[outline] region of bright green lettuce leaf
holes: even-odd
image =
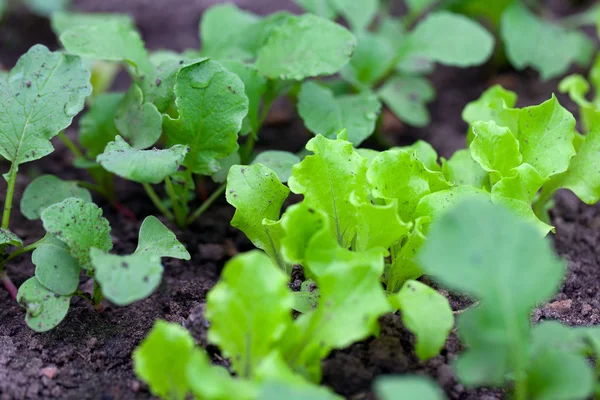
[[[67,9],[71,5],[71,0],[25,0],[24,2],[31,11],[38,15],[46,17],[50,16],[56,12],[62,11]]]
[[[39,219],[43,210],[47,207],[71,197],[79,198],[87,202],[91,202],[92,198],[90,193],[87,189],[79,187],[75,181],[64,181],[53,175],[42,175],[32,181],[27,187],[23,193],[20,204],[21,213],[29,220]]]
[[[374,390],[380,400],[443,400],[446,398],[442,391],[431,378],[422,376],[412,376],[388,376],[378,377],[375,381],[374,386]]]
[[[519,150],[519,143],[509,128],[499,126],[493,121],[486,122],[480,121],[472,125],[472,129],[474,137],[469,146],[472,158],[479,163],[485,171],[503,176],[508,175],[512,169],[517,167],[522,164],[523,158]]]
[[[209,175],[218,169],[217,159],[226,157],[238,149],[237,139],[242,123],[248,111],[248,99],[244,92],[244,84],[236,75],[228,71],[217,62],[210,60],[205,60],[182,68],[177,76],[177,82],[175,86],[176,104],[179,116],[175,119],[165,114],[163,121],[163,127],[167,140],[167,145],[181,144],[189,146],[190,150],[184,162],[185,166],[195,173]]]
[[[578,196],[581,200],[587,204],[596,204],[600,199],[600,173],[597,169],[593,167],[597,162],[598,155],[600,151],[600,112],[595,111],[592,117],[590,130],[584,137],[584,142],[582,143],[578,152],[571,160],[567,171],[555,177],[546,185],[553,189],[565,188],[570,190]]]
[[[557,289],[565,270],[564,262],[560,261],[552,250],[550,242],[540,236],[536,229],[502,207],[476,200],[465,200],[432,224],[429,233],[429,238],[418,258],[424,271],[449,288],[473,296],[482,304],[460,315],[458,326],[459,334],[469,349],[458,359],[457,371],[462,382],[467,385],[502,384],[506,378],[506,374],[512,371],[519,387],[523,381],[528,355],[529,315],[533,307],[553,295]],[[521,392],[522,398],[529,398]],[[544,276],[543,283],[538,277]]]
[[[161,114],[153,104],[148,102],[144,102],[144,96],[140,87],[134,84],[130,88],[119,105],[115,113],[114,118],[115,125],[121,135],[130,141],[133,147],[137,149],[144,149],[150,147],[155,144],[162,134],[162,118]]]
[[[387,292],[391,293],[395,293],[400,290],[403,285],[407,280],[416,279],[423,275],[423,272],[415,260],[416,255],[427,238],[426,239],[425,233],[427,226],[431,219],[430,217],[418,217],[414,222],[411,230],[403,239],[401,245],[392,247],[392,251],[393,255],[391,264],[385,274],[385,280]]]
[[[148,150],[140,150],[132,148],[122,137],[116,136],[114,142],[110,142],[106,147],[105,151],[97,157],[97,162],[101,164],[105,169],[117,175],[136,182],[157,184],[163,181],[167,177],[175,173],[183,162],[189,151],[189,147],[182,145],[174,145],[171,148],[163,150],[156,149]]]
[[[62,130],[69,126],[74,116],[83,109],[85,98],[91,94],[91,86],[89,82],[89,72],[82,66],[80,58],[50,51],[42,45],[35,45],[24,55],[19,60],[6,79],[0,79],[0,155],[17,165],[39,159],[52,152],[53,148],[50,140]]]
[[[464,67],[482,64],[489,58],[492,53],[494,45],[494,37],[479,24],[464,16],[444,11],[439,11],[428,15],[410,34],[405,51],[407,55],[424,57],[432,61],[446,65]]]
[[[357,226],[355,242],[353,248],[357,251],[364,251],[376,247],[387,249],[407,234],[410,229],[410,224],[404,222],[400,217],[398,211],[398,203],[397,199],[392,199],[387,205],[377,205],[368,200],[360,199],[352,194],[351,199],[352,204],[356,207],[357,215]]]
[[[166,399],[183,400],[189,391],[186,375],[186,370],[194,348],[194,340],[187,330],[176,324],[158,320],[148,335],[133,353],[134,368],[136,375],[149,385],[151,392],[155,395]]]
[[[144,220],[140,228],[137,248],[134,253],[140,253],[151,254],[160,257],[167,257],[185,260],[190,260],[190,255],[183,245],[177,239],[174,233],[171,231],[154,216],[147,216]]]
[[[484,201],[489,201],[491,204],[491,198],[489,192],[470,186],[456,186],[449,189],[435,192],[425,196],[420,199],[415,211],[415,215],[418,217],[429,217],[434,220],[440,216],[446,211],[465,199],[465,198],[476,197]]]
[[[102,210],[96,205],[77,198],[69,198],[44,209],[41,216],[45,231],[67,244],[71,254],[78,262],[82,268],[89,269],[90,265],[89,251],[93,246],[106,251],[112,249],[112,242],[109,223],[102,215]]]
[[[449,160],[442,159],[442,169],[445,179],[449,182],[462,186],[468,185],[478,188],[483,188],[487,185],[489,185],[488,173],[472,158],[471,153],[468,149],[462,149],[455,152]]]
[[[154,69],[150,61],[142,39],[139,33],[131,23],[125,19],[120,18],[100,19],[89,19],[84,25],[76,25],[63,32],[60,36],[60,40],[66,50],[71,53],[95,59],[118,61],[124,61],[136,68],[138,75],[151,74]]]
[[[315,153],[308,156],[300,163],[295,165],[288,183],[290,190],[295,193],[304,195],[304,201],[307,205],[324,211],[332,220],[333,233],[341,247],[349,247],[355,234],[357,222],[356,209],[350,202],[350,195],[353,191],[360,198],[366,198],[367,191],[366,168],[367,160],[357,153],[350,142],[341,139],[333,140],[328,139],[321,135],[318,135],[307,143],[306,149]]]
[[[64,296],[56,295],[41,285],[34,276],[26,281],[20,286],[17,297],[18,303],[25,308],[27,313],[25,319],[28,326],[33,330],[37,332],[44,332],[50,330],[58,325],[63,320],[67,313],[70,305],[70,296]]]
[[[575,154],[573,144],[576,121],[572,114],[560,105],[554,94],[551,99],[537,106],[528,107],[521,109],[518,125],[518,133],[513,132],[519,141],[520,145],[520,150],[523,156],[523,162],[527,163],[534,167],[544,179],[567,170],[570,160]]]
[[[416,156],[415,152],[396,149],[392,149],[381,153],[373,159],[369,165],[367,176],[375,197],[386,199],[398,199],[398,210],[401,218],[405,221],[410,221],[413,213],[421,198],[431,192],[429,181],[430,181],[432,173],[428,171],[420,160]]]
[[[302,160],[295,154],[284,151],[272,150],[268,150],[260,153],[252,162],[252,164],[262,164],[276,173],[281,182],[286,183],[292,174],[292,169],[293,165],[297,164]]]
[[[415,352],[422,361],[437,355],[443,347],[450,332],[454,325],[454,318],[452,310],[446,298],[435,290],[418,281],[410,280],[405,283],[400,291],[389,298],[392,305],[400,310],[404,326],[414,334],[416,338]]]
[[[362,31],[367,29],[377,14],[379,5],[379,0],[329,0],[330,2],[349,24],[353,31]]]
[[[53,292],[62,295],[71,295],[76,291],[79,285],[80,271],[80,267],[78,263],[70,254],[68,246],[63,242],[52,236],[47,236],[36,248],[32,254],[32,263],[36,265],[35,276],[42,285]]]
[[[559,84],[558,89],[561,93],[568,93],[569,97],[573,101],[579,106],[582,126],[584,132],[588,132],[590,129],[591,120],[594,119],[595,108],[593,103],[587,100],[585,96],[590,91],[590,85],[584,77],[578,74],[574,74],[564,78]]]
[[[81,118],[79,122],[79,141],[82,147],[86,148],[87,156],[94,159],[103,152],[107,144],[115,140],[115,137],[118,133],[114,120],[115,114],[124,95],[121,93],[104,93],[95,97],[93,103],[86,113]]]
[[[279,181],[275,172],[260,164],[256,164],[249,166],[234,166],[230,169],[227,181],[226,198],[228,202],[236,208],[236,212],[230,224],[243,231],[253,243],[257,247],[265,251],[283,269],[284,264],[281,258],[279,246],[280,236],[271,231],[272,226],[265,224],[265,220],[279,221],[282,204],[289,194],[289,189]]]
[[[356,42],[354,36],[342,26],[311,14],[307,14],[300,16],[293,16],[288,18],[279,26],[275,28],[264,46],[260,49],[256,63],[257,70],[270,79],[284,79],[301,80],[307,77],[326,75],[331,75],[339,71],[351,58]]]
[[[356,146],[360,144],[373,133],[382,105],[374,94],[367,91],[354,95],[346,95],[335,97],[333,91],[312,81],[308,81],[302,85],[298,98],[298,111],[308,129],[315,134],[321,134],[329,138],[335,138],[337,133],[343,129],[347,129],[348,140]]]
[[[330,389],[321,386],[311,385],[294,385],[271,381],[263,384],[258,398],[262,400],[279,400],[283,399],[290,400],[340,400],[341,397],[331,392]]]
[[[399,149],[407,151],[414,151],[417,157],[424,165],[429,171],[440,171],[441,168],[437,161],[438,159],[438,155],[434,148],[427,142],[422,140],[418,140],[411,145],[399,147]]]
[[[249,100],[248,107],[248,113],[243,123],[241,134],[252,134],[257,137],[259,129],[262,123],[261,116],[261,101],[267,90],[267,82],[266,78],[259,74],[256,68],[252,65],[248,65],[236,60],[230,60],[221,62],[224,67],[238,76],[244,84],[245,93]]]
[[[213,58],[220,59],[236,58],[239,59],[249,59],[253,57],[254,53],[252,41],[253,38],[248,35],[249,29],[259,21],[259,17],[251,13],[240,9],[233,4],[218,4],[208,9],[203,15],[199,26],[202,43],[202,54]]]
[[[22,239],[12,232],[6,229],[0,229],[0,246],[11,245],[17,247],[22,247],[23,243]]]
[[[333,19],[337,16],[337,11],[333,4],[331,0],[293,0],[298,4],[305,10],[318,16],[324,18],[329,19]]]
[[[503,40],[508,58],[517,69],[523,69],[529,65],[539,71],[542,79],[549,79],[565,72],[572,63],[577,63],[583,66],[587,66],[591,60],[594,49],[593,42],[582,32],[567,30],[553,23],[540,18],[533,14],[521,1],[514,1],[505,11],[502,16],[500,32]],[[540,45],[550,40],[553,45]]]
[[[429,113],[425,105],[434,99],[435,95],[435,90],[431,84],[427,79],[419,77],[401,76],[396,76],[389,80],[378,90],[378,95],[397,117],[407,124],[419,127],[427,125],[430,121]]]
[[[253,251],[236,257],[227,263],[222,273],[221,281],[207,295],[206,318],[211,324],[208,333],[208,340],[219,346],[223,354],[231,359],[233,368],[241,377],[252,377],[261,360],[271,352],[274,346],[282,337],[288,326],[292,323],[291,312],[294,300],[287,286],[287,278],[263,252]]]
[[[499,85],[494,85],[485,91],[478,99],[467,104],[462,113],[462,119],[470,125],[478,121],[495,121],[498,125],[508,127],[513,133],[518,132],[518,122],[520,111],[514,108],[517,98],[516,93],[506,90]],[[470,139],[472,139],[471,128],[469,132]]]
[[[163,270],[160,257],[151,253],[138,253],[122,256],[110,254],[93,247],[90,252],[91,262],[94,268],[96,278],[101,286],[103,295],[109,300],[117,305],[124,306],[147,297],[154,291],[161,281]]]

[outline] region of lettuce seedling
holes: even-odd
[[[328,18],[343,17],[350,25],[357,38],[357,47],[350,61],[340,72],[345,85],[339,82],[323,84],[312,81],[304,82],[298,96],[298,108],[306,126],[311,132],[333,138],[340,129],[348,129],[348,139],[357,146],[374,132],[382,101],[401,121],[414,126],[426,126],[430,119],[426,104],[434,99],[435,91],[428,79],[422,75],[431,72],[434,63],[463,67],[477,65],[486,61],[492,53],[494,41],[493,37],[477,23],[463,16],[440,10],[434,12],[422,19],[429,6],[419,1],[408,5],[408,14],[400,19],[390,17],[385,7],[378,10],[378,0],[351,1],[343,0],[328,0],[317,2],[297,0],[306,11]]]
[[[151,200],[162,213],[183,227],[199,217],[224,190],[224,184],[197,209],[191,213],[188,204],[194,197],[194,176],[212,176],[216,182],[223,182],[230,165],[251,162],[258,132],[274,100],[289,91],[295,82],[309,77],[335,74],[349,61],[355,46],[355,37],[342,26],[310,14],[298,16],[287,13],[280,13],[264,18],[243,11],[232,5],[216,5],[204,13],[200,26],[203,46],[200,51],[190,50],[181,55],[165,52],[149,54],[131,19],[122,16],[88,15],[61,13],[54,16],[53,25],[67,51],[88,58],[125,63],[134,83],[125,95],[107,94],[99,96],[83,120],[80,141],[86,149],[88,159],[78,164],[86,167],[101,185],[111,181],[98,172],[101,167],[120,176],[143,184]],[[189,149],[183,161],[170,164],[171,170],[162,173],[138,168],[142,158],[145,165],[162,163],[167,156],[149,149],[162,137],[173,153],[176,145]],[[276,165],[294,158],[292,154],[279,152],[266,159]],[[168,199],[163,201],[151,185],[163,183]],[[242,149],[238,147],[239,135],[249,135]],[[141,179],[133,170],[144,171],[146,176]],[[103,192],[113,194],[109,186],[101,188]],[[126,145],[132,146],[123,153],[119,149]]]
[[[585,357],[595,351],[589,339],[595,328],[572,328],[552,322],[531,327],[530,314],[534,307],[549,299],[556,293],[565,271],[565,263],[555,255],[548,240],[541,237],[534,227],[503,207],[479,200],[472,199],[464,201],[432,223],[428,239],[418,257],[425,272],[448,288],[472,296],[479,302],[460,314],[458,321],[458,334],[468,349],[459,357],[454,366],[460,381],[467,386],[504,386],[508,380],[513,381],[512,390],[515,399],[581,399],[590,397],[594,388],[594,371]]]

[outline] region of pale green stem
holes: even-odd
[[[165,181],[166,185],[166,191],[171,201],[173,209],[175,215],[176,223],[181,229],[185,228],[186,224],[186,215],[184,207],[181,205],[178,197],[174,187],[170,178],[166,177]]]
[[[18,166],[17,162],[13,162],[10,169],[8,174],[7,189],[7,193],[5,199],[3,215],[2,220],[2,229],[8,229],[9,225],[12,205],[14,195]]]
[[[168,218],[168,219],[173,220],[173,215],[164,205],[159,197],[149,183],[144,183],[143,186],[147,194],[155,206],[162,214]]]
[[[222,184],[216,191],[212,193],[208,199],[202,203],[202,205],[193,212],[188,219],[187,222],[188,226],[190,224],[202,215],[219,197],[223,194],[226,189],[226,184]]]
[[[62,131],[58,134],[59,139],[65,144],[65,145],[73,154],[75,157],[80,158],[84,158],[83,154],[76,144]]]

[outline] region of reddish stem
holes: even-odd
[[[128,219],[133,222],[137,222],[137,218],[134,212],[126,206],[119,202],[115,200],[112,203],[112,204],[116,211],[124,216]]]
[[[0,273],[0,279],[5,287],[9,293],[12,299],[16,301],[18,289],[17,288],[12,281],[5,272],[1,272],[3,273]]]
[[[204,202],[208,197],[208,193],[206,185],[206,181],[203,179],[202,179],[197,187],[199,196],[201,201]]]

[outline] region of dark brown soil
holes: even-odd
[[[25,399],[144,399],[152,397],[132,373],[131,354],[157,318],[181,323],[190,330],[199,343],[206,346],[206,322],[203,317],[206,292],[216,283],[224,262],[236,253],[249,250],[252,246],[241,234],[228,225],[234,211],[222,200],[186,232],[179,231],[170,225],[190,252],[193,261],[166,260],[164,279],[159,289],[148,299],[124,308],[108,306],[103,313],[96,313],[84,300],[74,300],[66,320],[56,330],[41,334],[34,333],[24,324],[24,313],[9,297],[5,290],[0,290],[0,400]],[[451,399],[497,399],[505,397],[501,391],[466,389],[456,381],[450,365],[461,350],[457,338],[453,334],[440,355],[426,362],[418,361],[413,351],[413,337],[406,331],[398,315],[387,315],[381,318],[381,335],[332,354],[324,363],[324,383],[350,399],[374,399],[370,389],[374,378],[382,374],[405,373],[425,374],[436,378]],[[519,94],[519,105],[537,104],[549,98],[558,81],[540,82],[532,72],[496,71],[487,66],[465,70],[440,67],[432,77],[439,96],[430,106],[433,123],[425,129],[406,127],[392,118],[386,118],[386,139],[395,144],[406,144],[418,139],[428,139],[445,158],[464,145],[465,123],[459,118],[465,103],[477,98],[484,89],[497,82]],[[585,206],[568,193],[560,193],[552,218],[558,230],[554,239],[557,250],[569,263],[569,271],[562,289],[553,301],[533,313],[534,320],[557,319],[572,325],[590,325],[600,322],[600,260],[597,252],[600,236],[600,207]],[[76,0],[80,10],[130,12],[136,19],[149,47],[154,49],[166,47],[178,50],[198,47],[197,23],[202,10],[216,0]],[[0,61],[9,68],[30,45],[40,42],[55,47],[48,23],[21,10],[0,25]],[[261,135],[260,147],[299,151],[309,137],[290,105],[285,102],[277,105]],[[70,168],[71,157],[58,142],[57,151],[41,161],[22,167],[16,193],[21,193],[30,180],[41,173],[52,173],[67,179],[86,179],[85,173]],[[114,251],[123,254],[135,250],[139,225],[122,218],[103,199],[97,198],[113,228]],[[120,182],[119,200],[134,211],[140,220],[156,212],[139,187]],[[42,232],[40,222],[25,221],[16,210],[13,215],[14,231],[28,243],[38,239]],[[263,14],[273,10],[273,6],[297,10],[292,0],[237,0],[244,7]],[[29,256],[23,256],[10,265],[9,272],[18,286],[34,272]],[[214,362],[226,364],[214,347],[208,346]],[[454,309],[463,309],[467,303],[453,298]],[[560,101],[572,111],[577,111],[566,99]],[[6,163],[1,163],[0,170],[8,170]],[[76,137],[75,127],[69,134]],[[380,146],[373,140],[369,145]]]

